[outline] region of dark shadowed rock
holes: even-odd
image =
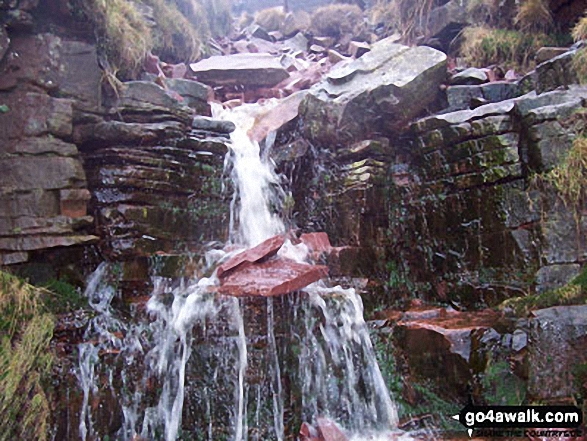
[[[227,274],[243,265],[257,262],[262,259],[270,257],[275,255],[284,243],[285,239],[283,236],[275,236],[250,249],[236,255],[218,267],[217,272],[217,276],[220,278],[226,277]]]
[[[270,87],[277,84],[289,76],[287,72],[281,65],[278,58],[268,54],[260,53],[244,53],[225,56],[213,56],[196,63],[190,65],[191,69],[199,81],[211,85],[237,85],[261,87]]]
[[[196,116],[192,122],[192,128],[198,130],[202,130],[228,134],[234,131],[236,127],[234,123],[230,121],[218,120],[209,117],[201,116]]]
[[[237,296],[278,296],[300,290],[328,275],[328,268],[324,266],[317,266],[297,263],[288,259],[278,258],[259,263],[243,265],[222,279],[218,292],[222,294]]]
[[[314,86],[300,107],[302,117],[305,123],[305,133],[313,141],[323,145],[332,147],[333,140],[341,144],[364,139],[372,132],[389,133],[400,129],[412,118],[423,111],[438,96],[439,86],[445,75],[446,55],[436,50],[426,47],[416,47],[412,48],[394,43],[394,38],[388,38],[373,45],[371,51],[350,63],[340,63],[328,74],[326,79]]]
[[[10,38],[9,38],[4,26],[0,24],[0,61],[2,60],[8,49],[10,42]]]

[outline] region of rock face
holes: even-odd
[[[226,56],[213,56],[196,63],[190,65],[192,72],[197,76],[198,80],[204,83],[216,86],[225,85],[239,85],[251,87],[269,87],[274,86],[290,76],[287,72],[281,65],[278,58],[268,54],[259,53],[255,54],[251,53],[245,53]]]
[[[576,378],[578,374],[578,367],[587,362],[587,306],[583,305],[576,306],[561,306],[535,311],[531,324],[529,356],[528,364],[529,368],[529,377],[528,392],[533,400],[567,400],[575,394],[578,386]]]
[[[157,252],[172,253],[197,249],[202,240],[215,240],[225,236],[222,219],[227,215],[224,199],[220,192],[223,159],[228,141],[224,128],[209,124],[192,130],[192,111],[155,83],[138,81],[126,83],[117,100],[113,102],[109,117],[104,120],[76,126],[74,137],[84,154],[90,189],[95,197],[94,204],[100,225],[99,232],[104,239],[103,250],[113,258],[127,260]],[[122,115],[123,121],[114,120],[113,115]]]
[[[99,72],[94,46],[61,38],[51,34],[33,35],[22,33],[10,38],[10,48],[3,47],[6,56],[1,68],[0,91],[0,102],[6,106],[6,111],[0,114],[0,186],[2,190],[0,197],[0,265],[28,262],[37,251],[95,243],[98,239],[93,233],[93,218],[88,215],[87,205],[90,197],[87,187],[86,175],[78,148],[72,141],[74,121],[82,111],[98,111]],[[1,46],[8,42],[7,38],[0,41]]]
[[[388,38],[373,45],[371,50],[360,58],[347,64],[340,63],[328,74],[326,79],[313,87],[301,106],[301,115],[305,122],[305,134],[311,141],[327,146],[335,142],[342,145],[365,138],[370,132],[388,134],[398,130],[435,100],[439,91],[438,86],[445,76],[446,57],[443,53],[427,47],[417,47],[411,48],[394,43],[394,38]]]
[[[567,272],[566,281],[579,270],[576,265],[586,253],[573,218],[573,209],[565,207],[555,194],[528,187],[528,173],[551,170],[570,149],[575,135],[570,121],[564,118],[582,109],[581,98],[586,92],[583,88],[540,95],[532,94],[475,109],[443,114],[418,121],[412,126],[415,136],[411,149],[412,158],[407,166],[410,177],[407,181],[398,178],[392,188],[391,225],[395,244],[403,243],[405,262],[410,261],[410,271],[424,275],[441,274],[438,278],[425,276],[434,296],[472,304],[478,301],[481,292],[486,302],[492,303],[529,289],[546,290],[560,283],[560,271]],[[517,268],[518,277],[512,277],[512,269]],[[535,279],[537,285],[528,284]]]

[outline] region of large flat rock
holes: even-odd
[[[226,85],[241,85],[251,87],[272,87],[289,77],[288,73],[283,67],[277,58],[269,54],[261,53],[243,53],[225,56],[214,56],[189,65],[191,69],[196,76],[199,82],[215,86]]]
[[[312,141],[330,147],[333,143],[346,144],[363,139],[370,134],[392,134],[402,129],[410,120],[424,111],[438,96],[439,86],[446,76],[446,54],[428,47],[409,47],[395,43],[391,37],[374,44],[371,51],[353,62],[340,63],[327,75],[326,79],[315,85],[301,105],[300,112],[305,124],[305,133]]]
[[[268,297],[284,295],[302,289],[328,275],[328,268],[324,266],[301,264],[285,258],[277,258],[263,262],[242,266],[222,280],[218,293],[234,296],[259,296]]]

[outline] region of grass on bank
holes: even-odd
[[[49,397],[45,390],[50,377],[53,357],[49,347],[54,327],[54,317],[46,308],[43,302],[44,290],[28,284],[14,276],[0,271],[0,398],[0,440],[31,439],[44,441],[48,439],[50,415]]]
[[[54,356],[50,346],[55,324],[55,315],[87,307],[87,301],[75,287],[66,282],[53,279],[47,282],[44,287],[36,287],[9,273],[0,270],[0,441],[27,440],[37,440],[44,441],[50,439],[51,406],[51,387],[50,383]]]
[[[461,43],[459,53],[469,65],[481,67],[497,64],[520,71],[530,70],[534,65],[534,56],[540,47],[556,45],[556,37],[542,33],[531,33],[513,30],[491,28],[487,26],[482,25],[478,26],[471,26],[464,29],[461,35]]]
[[[581,83],[587,83],[587,47],[584,47],[578,50],[573,60],[573,66]],[[587,10],[585,14],[572,29],[572,37],[576,42],[584,40],[587,40]]]
[[[197,61],[205,52],[210,36],[226,35],[232,27],[232,0],[144,0],[140,3],[129,0],[77,0],[77,5],[96,30],[99,51],[107,61],[109,73],[123,80],[136,78],[141,71],[144,59],[150,53],[160,56],[164,61],[172,63]]]

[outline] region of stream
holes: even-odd
[[[115,437],[122,440],[183,439],[232,440],[295,440],[302,424],[338,424],[353,441],[369,440],[412,439],[398,430],[397,407],[390,397],[378,366],[364,319],[361,297],[353,290],[327,286],[324,281],[315,282],[300,291],[277,297],[232,297],[215,293],[218,282],[216,267],[231,257],[272,237],[286,233],[285,220],[279,216],[286,191],[270,160],[248,136],[258,105],[246,105],[230,111],[215,107],[214,118],[234,121],[237,128],[231,135],[231,145],[225,161],[225,172],[230,175],[236,189],[232,199],[229,240],[223,249],[210,249],[202,259],[202,278],[180,282],[159,278],[153,280],[154,289],[145,307],[132,309],[129,317],[121,317],[111,303],[116,297],[115,266],[102,263],[88,281],[86,295],[95,314],[79,347],[79,363],[76,374],[83,396],[78,435],[85,440],[99,438],[101,433],[93,400],[95,395],[108,390],[122,410],[121,427]],[[280,257],[302,263],[309,261],[308,248],[303,244],[294,245],[288,238],[278,253]]]

